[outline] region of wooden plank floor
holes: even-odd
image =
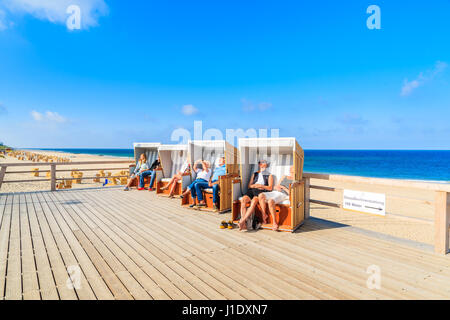
[[[265,230],[244,233],[237,230],[222,230],[218,228],[220,220],[229,220],[230,214],[219,215],[181,208],[177,199],[173,200],[145,191],[124,192],[118,188],[0,194],[0,299],[7,299],[425,299],[450,299],[450,255],[442,256],[410,246],[402,242],[392,241],[354,230],[341,225],[326,223],[318,219],[310,219],[294,234],[273,232]],[[381,289],[368,289],[367,282],[370,275],[367,271],[371,266],[380,270]]]

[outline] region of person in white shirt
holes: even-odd
[[[290,172],[288,176],[283,176],[278,183],[271,192],[267,192],[264,194],[266,202],[272,217],[272,230],[277,231],[279,227],[277,220],[276,211],[276,205],[281,203],[286,200],[289,200],[290,189],[290,185],[294,182],[295,178],[295,171],[294,166],[290,166]],[[260,201],[259,203],[261,207],[265,209],[264,202]]]
[[[180,197],[182,198],[186,196],[190,191],[194,203],[190,205],[191,208],[195,206],[203,207],[207,205],[203,198],[203,194],[201,190],[208,187],[212,172],[210,168],[210,164],[209,161],[201,160],[197,160],[194,164],[194,170],[196,173],[196,178],[187,189],[183,193]],[[196,204],[196,197],[198,200],[198,204]],[[198,166],[201,165],[201,168]]]
[[[130,187],[134,182],[135,181],[139,179],[140,180],[141,175],[145,172],[149,170],[149,168],[147,162],[147,158],[146,156],[143,152],[140,156],[139,160],[136,165],[134,170],[129,180],[127,185],[124,190],[124,191],[128,191]],[[138,189],[141,190],[143,189],[140,183]]]
[[[182,180],[183,175],[190,169],[190,165],[188,160],[186,160],[180,170],[173,176],[169,182],[165,187],[161,188],[162,191],[166,190],[170,188],[169,193],[169,198],[173,198],[176,186],[179,181]]]

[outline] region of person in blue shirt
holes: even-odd
[[[214,172],[209,182],[209,187],[213,189],[213,201],[214,211],[218,211],[219,205],[218,192],[219,194],[219,177],[225,175],[226,173],[225,157],[223,156],[219,158],[217,167],[214,170]]]

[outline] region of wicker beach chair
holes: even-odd
[[[283,175],[289,175],[289,169],[293,164],[295,172],[295,180],[290,186],[290,192],[289,199],[277,205],[276,210],[278,217],[279,231],[285,231],[292,232],[302,225],[305,219],[305,209],[304,200],[305,184],[302,178],[303,172],[304,154],[303,150],[297,142],[295,138],[250,138],[246,139],[239,139],[239,149],[240,177],[232,180],[232,217],[233,221],[238,222],[240,218],[240,212],[241,200],[243,196],[247,191],[249,182],[253,173],[258,170],[258,160],[263,159],[267,160],[269,163],[268,171],[274,176],[274,187]],[[269,224],[262,224],[262,228],[272,229],[272,218],[269,213]],[[258,204],[255,214],[262,221],[261,209]]]
[[[161,164],[161,168],[157,169],[156,184],[156,194],[167,196],[170,191],[168,190],[160,190],[168,184],[172,177],[180,171],[186,162],[188,162],[188,149],[187,145],[177,144],[179,145],[161,145],[158,149]],[[174,195],[180,195],[185,188],[191,183],[191,174],[189,169],[182,175],[182,180],[176,184]]]
[[[220,157],[225,156],[226,174],[219,177],[219,201],[218,212],[224,212],[231,209],[231,193],[232,179],[238,177],[239,167],[237,161],[238,157],[236,148],[224,140],[194,140],[188,142],[189,158],[191,165],[198,159],[209,161],[211,165],[212,175],[214,174],[214,170]],[[203,190],[203,195],[206,202],[206,206],[200,210],[213,211],[213,192],[212,188],[207,188]],[[188,205],[193,203],[193,200],[189,193],[189,196],[182,199],[182,205]],[[195,172],[192,170],[192,179],[195,180]]]
[[[147,158],[147,163],[149,167],[151,166],[154,161],[158,158],[158,149],[161,144],[159,143],[134,143],[134,152],[135,162],[137,163],[142,153],[145,153]],[[144,187],[147,188],[149,187],[150,179],[150,177],[146,177],[144,181],[145,181],[145,183]],[[131,175],[134,170],[136,166],[137,165],[130,165],[129,171]],[[138,182],[136,180],[135,183],[131,186],[136,186]],[[152,186],[153,188],[156,186]],[[156,180],[155,183],[156,185]]]

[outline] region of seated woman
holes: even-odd
[[[295,173],[294,168],[292,165],[290,168],[290,176],[283,176],[275,187],[273,191],[265,193],[264,195],[266,199],[272,218],[273,225],[272,226],[272,230],[277,231],[279,227],[277,222],[276,215],[276,210],[275,206],[283,202],[284,201],[289,199],[289,191],[290,185],[295,179]],[[260,202],[261,207],[265,206],[264,202]]]
[[[216,213],[219,209],[219,199],[218,195],[219,191],[219,177],[225,175],[226,173],[225,157],[223,156],[222,156],[218,158],[218,162],[217,166],[214,170],[214,173],[210,179],[209,183],[205,186],[205,184],[202,184],[198,185],[199,191],[200,192],[196,191],[197,195],[207,188],[212,188],[213,190],[213,209]],[[201,199],[203,200],[203,195],[202,193]]]
[[[188,160],[187,159],[181,168],[171,179],[167,185],[161,188],[162,191],[166,190],[170,188],[169,194],[169,198],[173,198],[176,186],[179,181],[182,180],[182,176],[187,172],[190,167]]]
[[[203,194],[200,188],[207,188],[208,186],[209,180],[211,176],[210,163],[207,161],[201,160],[197,160],[194,164],[194,170],[196,173],[196,179],[191,184],[183,193],[180,197],[182,198],[190,192],[194,202],[190,207],[196,206],[196,198],[198,198],[198,202],[197,206],[201,207],[206,205],[205,201],[203,198]],[[198,167],[201,165],[201,168]]]
[[[268,163],[264,160],[260,160],[258,163],[259,167],[259,171],[255,172],[251,178],[248,187],[248,191],[243,197],[241,203],[241,218],[238,224],[240,230],[245,230],[247,221],[254,212],[256,207],[258,203],[263,204],[259,206],[262,208],[263,222],[266,223],[267,221],[267,215],[265,211],[265,203],[266,199],[264,194],[273,190],[273,176],[267,171]],[[251,203],[249,208],[247,210],[247,205]]]
[[[127,185],[124,190],[124,191],[128,191],[130,187],[135,181],[137,179],[139,179],[139,185],[138,189],[142,190],[141,184],[141,180],[143,180],[143,178],[141,179],[142,174],[148,170],[149,170],[148,164],[147,163],[147,159],[146,154],[142,153],[130,178]]]

